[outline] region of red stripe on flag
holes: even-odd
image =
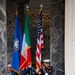
[[[38,53],[36,53],[36,55],[39,59],[40,58],[40,54]]]

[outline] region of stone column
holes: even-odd
[[[7,36],[6,23],[6,0],[0,0],[0,75],[6,75],[6,71],[7,59]]]
[[[75,75],[75,0],[65,0],[65,75]]]

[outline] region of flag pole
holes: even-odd
[[[39,14],[42,10],[43,6],[44,5],[40,4],[40,9]],[[41,75],[41,71],[38,71],[38,75]],[[41,67],[41,66],[40,65],[40,67]]]
[[[42,10],[43,6],[44,5],[40,4],[40,13]],[[42,66],[42,63],[41,64]]]
[[[16,7],[16,17],[18,14],[17,8]]]
[[[29,6],[27,5],[26,7],[26,11],[29,11]],[[31,69],[30,71],[30,75],[31,75]]]

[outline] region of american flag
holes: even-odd
[[[41,65],[41,59],[42,49],[44,46],[44,40],[43,35],[42,22],[42,11],[40,11],[40,13],[38,25],[38,30],[37,39],[36,52],[36,63],[37,73],[40,69]]]

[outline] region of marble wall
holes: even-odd
[[[6,0],[0,0],[0,75],[6,75],[6,71],[7,59],[7,35],[6,22]]]
[[[51,64],[53,67],[54,71],[53,75],[64,75],[64,10],[65,6],[63,5],[65,5],[64,0],[56,0],[58,1],[54,1],[56,2],[54,3],[55,2],[51,3],[50,8],[51,9],[50,12],[51,16],[50,27],[50,52]]]

